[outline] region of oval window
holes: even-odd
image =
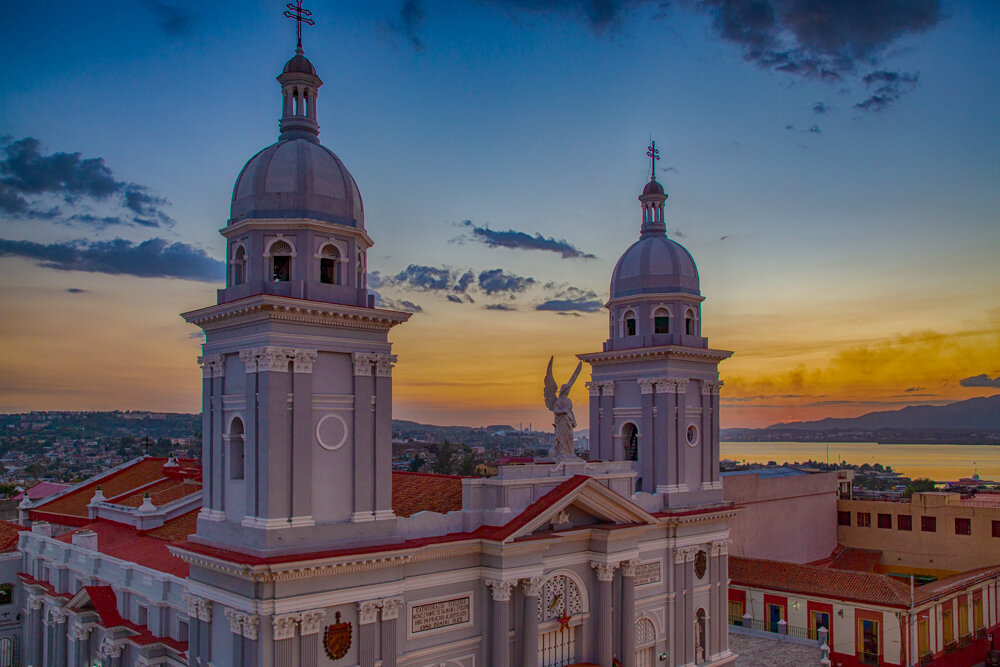
[[[690,446],[695,446],[698,441],[698,428],[694,425],[690,425],[687,430],[686,435],[687,441]]]

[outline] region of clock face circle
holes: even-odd
[[[693,447],[698,443],[699,435],[698,428],[694,425],[689,425],[686,433],[686,437],[688,445]]]

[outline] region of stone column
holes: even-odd
[[[590,459],[600,459],[602,450],[600,436],[601,436],[600,421],[600,383],[591,381],[585,383],[589,393],[589,419],[590,441]]]
[[[358,617],[358,646],[360,667],[374,667],[377,658],[376,653],[376,645],[375,624],[378,617],[379,603],[376,599],[357,603]]]
[[[677,380],[671,379],[666,381],[665,388],[667,395],[667,405],[666,418],[664,422],[664,431],[666,435],[667,465],[668,473],[666,487],[661,491],[668,493],[676,491],[679,483],[678,454],[680,443],[676,442],[677,422]]]
[[[669,432],[671,421],[671,410],[668,398],[669,396],[670,385],[665,378],[658,378],[655,382],[654,405],[655,420],[656,424],[653,436],[654,462],[653,479],[648,487],[649,490],[659,492],[670,483],[669,476],[672,472],[670,465],[670,443]]]
[[[713,384],[711,400],[712,410],[712,443],[713,447],[712,458],[712,479],[713,483],[717,488],[721,488],[721,483],[719,463],[721,450],[720,433],[720,392],[724,382],[718,381]]]
[[[27,638],[25,656],[26,663],[32,665],[41,665],[43,640],[42,635],[42,628],[43,598],[28,595],[25,609],[26,617],[26,632]]]
[[[212,659],[212,615],[213,603],[208,600],[201,599],[198,604],[199,639],[200,643],[199,656],[202,665],[208,665]]]
[[[105,665],[112,667],[121,667],[121,658],[126,645],[105,638],[100,648],[99,653],[104,659]]]
[[[701,381],[701,422],[699,438],[699,446],[701,453],[701,466],[700,489],[712,489],[713,476],[712,471],[713,467],[711,457],[714,450],[712,422],[712,390],[714,383],[709,381]]]
[[[292,494],[290,514],[292,526],[307,526],[314,525],[311,506],[312,500],[312,483],[313,423],[313,368],[318,355],[316,350],[295,350],[293,358],[292,391],[292,445],[290,449],[289,477],[287,483]]]
[[[254,480],[256,499],[255,511],[246,513],[257,519],[257,525],[286,527],[291,511],[292,486],[283,490],[284,482],[291,475],[291,441],[293,437],[288,396],[291,391],[291,361],[294,351],[288,348],[267,346],[261,349],[257,370],[258,392],[261,399],[258,403],[257,442],[254,457],[257,470]]]
[[[232,665],[242,665],[247,663],[246,657],[244,653],[243,630],[243,619],[246,615],[232,609],[226,608],[224,614],[230,625],[232,648]]]
[[[382,667],[396,667],[397,651],[397,640],[396,636],[398,619],[403,603],[403,597],[384,598],[381,602],[381,653]]]
[[[686,643],[686,664],[695,662],[695,643],[696,622],[694,606],[694,573],[693,562],[698,549],[690,547],[685,550],[685,562],[683,567],[685,586],[685,599],[684,612],[686,616],[686,621],[688,636]]]
[[[319,636],[326,613],[324,609],[302,612],[300,619],[300,655],[301,665],[306,666],[317,665],[319,660]]]
[[[191,595],[184,595],[184,600],[187,605],[188,629],[188,651],[189,665],[193,667],[200,664],[199,653],[200,648],[199,637],[200,630],[198,616],[198,606],[199,598]]]
[[[353,353],[354,374],[353,463],[353,510],[350,518],[353,523],[375,520],[372,482],[374,475],[374,452],[375,448],[374,417],[374,403],[375,399],[373,370],[377,355],[373,353]]]
[[[639,461],[639,475],[642,480],[642,491],[655,489],[654,480],[654,419],[653,412],[655,379],[643,378],[638,380],[641,393],[641,409],[639,447],[638,457]]]
[[[719,582],[717,593],[718,600],[717,604],[720,611],[716,622],[717,636],[717,653],[724,653],[729,650],[728,643],[728,543],[724,541],[717,542]]]
[[[614,406],[615,381],[601,381],[600,386],[601,393],[600,402],[600,444],[601,448],[600,459],[619,460],[621,452],[615,451],[614,442],[614,416],[613,412]]]
[[[68,658],[68,664],[72,667],[89,667],[89,637],[91,632],[90,628],[85,628],[74,624],[70,629],[70,637],[72,641]]]
[[[612,584],[616,565],[607,563],[591,562],[597,580],[596,589],[596,599],[592,616],[594,624],[594,652],[595,662],[601,665],[610,665],[613,659],[612,650],[613,617]]]
[[[509,581],[487,580],[486,584],[491,588],[492,596],[491,632],[491,649],[494,667],[512,667],[510,659],[510,641],[509,637],[510,601],[513,583]]]
[[[67,646],[68,642],[67,625],[68,612],[61,610],[57,610],[53,615],[53,627],[54,639],[53,664],[60,666],[68,664]]]
[[[635,667],[635,576],[638,559],[621,562],[621,601],[619,607],[619,613],[621,640],[621,659],[623,667]]]
[[[392,433],[392,369],[397,359],[396,355],[381,354],[376,357],[375,374],[374,434],[375,440],[375,463],[373,483],[375,520],[395,518],[392,508],[392,451],[391,447]]]
[[[273,661],[274,667],[298,667],[294,649],[296,630],[299,620],[299,614],[285,614],[272,616]]]
[[[538,660],[539,616],[538,611],[539,597],[543,580],[540,576],[521,581],[523,597],[522,607],[521,658],[519,665],[536,665]]]
[[[256,516],[257,496],[256,492],[258,469],[257,461],[260,440],[263,436],[259,431],[259,407],[258,398],[260,381],[258,371],[259,349],[247,349],[240,352],[240,357],[244,364],[246,374],[245,383],[244,458],[244,496],[241,509],[243,516],[249,517]],[[222,459],[223,463],[220,473],[224,481],[228,477],[229,457],[231,453],[224,450]]]
[[[687,548],[674,548],[673,557],[673,576],[674,584],[673,589],[675,596],[673,608],[674,614],[674,628],[671,646],[675,665],[687,665],[687,644],[691,642],[690,633],[690,625],[687,613],[687,603],[690,593],[686,589],[685,564]]]
[[[677,432],[676,436],[677,466],[677,479],[678,491],[688,491],[686,466],[687,450],[686,425],[687,421],[686,412],[686,397],[687,379],[677,379],[676,384],[677,393],[676,424]]]
[[[720,625],[719,620],[726,620],[728,616],[728,605],[721,607],[718,593],[721,586],[719,567],[719,550],[720,542],[712,542],[709,551],[709,568],[710,596],[708,613],[711,620],[707,625],[708,638],[705,657],[709,658],[719,653],[719,631]],[[728,631],[727,626],[722,626]]]

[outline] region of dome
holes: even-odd
[[[629,247],[619,260],[613,272],[610,289],[612,299],[636,295],[678,292],[700,295],[699,279],[696,265],[691,255],[683,246],[660,233],[642,238]]]
[[[663,186],[655,180],[651,180],[644,188],[642,195],[648,195],[652,194],[663,195],[664,191]]]
[[[301,53],[297,53],[284,65],[283,73],[303,73],[315,76],[317,71],[310,61]]]
[[[298,138],[276,143],[262,150],[247,162],[237,180],[234,188],[229,225],[244,219],[277,218],[308,218],[360,228],[364,227],[363,203],[355,181],[340,159],[331,151],[313,140]]]

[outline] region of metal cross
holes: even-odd
[[[302,7],[302,0],[296,0],[296,4],[288,3],[286,6],[285,17],[291,18],[297,22],[297,47],[300,51],[302,47],[302,24],[304,23],[311,26],[315,25],[315,21],[311,18],[312,12]]]
[[[655,162],[660,159],[659,152],[655,145],[655,141],[651,141],[651,143],[647,150],[647,154],[651,159],[651,180],[655,180]]]

